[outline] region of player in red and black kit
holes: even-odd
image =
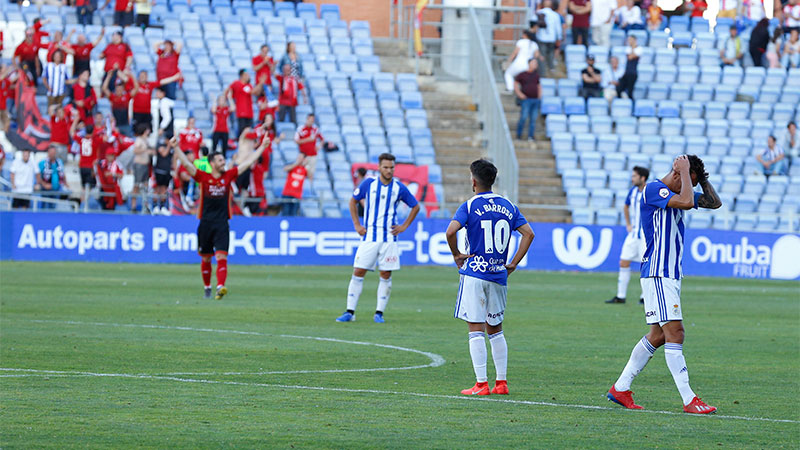
[[[198,214],[200,221],[197,231],[198,243],[198,252],[202,259],[201,266],[205,298],[211,298],[211,262],[212,256],[217,258],[217,286],[215,299],[219,300],[228,293],[225,284],[227,273],[227,258],[229,239],[229,220],[232,215],[232,187],[241,171],[245,171],[255,163],[269,145],[269,139],[265,138],[259,148],[233,168],[226,170],[224,156],[220,153],[213,153],[209,156],[210,174],[199,170],[182,151],[174,152],[191,177],[200,185],[201,193]],[[171,142],[174,148],[178,145],[177,138],[172,138]]]

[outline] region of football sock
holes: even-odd
[[[618,380],[615,382],[615,389],[620,392],[629,390],[633,380],[647,364],[652,357],[656,349],[644,336],[636,345],[632,351],[630,358]]]
[[[489,340],[491,345],[491,350],[496,372],[496,380],[506,380],[507,360],[507,344],[502,330],[489,336]]]
[[[469,344],[470,354],[477,382],[487,382],[487,351],[483,332],[469,332]]]
[[[689,377],[682,351],[682,344],[674,343],[665,343],[665,357],[667,365],[682,398],[684,405],[688,405],[694,399],[695,395],[689,385]]]
[[[356,307],[363,288],[363,277],[358,277],[354,275],[351,279],[348,289],[347,300],[347,311],[355,311]]]
[[[218,286],[224,286],[226,281],[227,273],[227,259],[217,259],[217,267],[216,271],[217,283]]]
[[[387,279],[380,278],[379,281],[377,293],[377,303],[376,312],[384,312],[390,298],[392,282],[391,278]]]
[[[201,261],[201,270],[204,287],[211,287],[211,275],[212,265],[210,261]]]
[[[617,297],[622,299],[626,298],[627,289],[631,275],[631,267],[624,268],[620,267],[619,270],[618,280]]]

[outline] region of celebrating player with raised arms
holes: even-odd
[[[364,276],[368,270],[372,271],[377,267],[380,272],[380,276],[377,294],[377,306],[373,320],[377,323],[384,323],[383,314],[388,303],[392,284],[391,279],[392,271],[400,270],[399,252],[397,244],[397,236],[408,228],[418,213],[420,208],[417,201],[404,184],[393,178],[395,166],[395,155],[384,153],[379,156],[379,178],[366,178],[355,190],[348,204],[355,230],[363,237],[355,256],[353,274],[348,288],[347,309],[336,321],[341,322],[350,322],[355,320],[355,311],[363,286]],[[397,208],[400,201],[412,208],[403,224],[397,225]],[[365,201],[364,223],[362,226],[356,207],[361,200]]]
[[[225,285],[227,274],[227,257],[229,241],[229,220],[232,215],[232,185],[240,173],[248,169],[261,155],[269,145],[269,139],[265,138],[259,148],[233,168],[226,170],[226,160],[222,153],[213,153],[207,158],[212,172],[207,173],[198,169],[182,151],[174,152],[189,174],[201,187],[200,204],[198,210],[199,225],[197,230],[198,244],[198,252],[202,259],[201,269],[204,286],[204,298],[210,298],[212,293],[211,282],[211,256],[217,257],[217,286],[215,299],[220,300],[227,292]],[[172,138],[169,143],[173,148],[178,146],[178,139]]]
[[[646,243],[646,248],[641,265],[641,283],[644,299],[646,323],[651,326],[650,331],[635,345],[628,362],[619,378],[607,394],[608,399],[630,409],[643,409],[634,403],[630,389],[632,381],[646,365],[658,347],[664,345],[666,362],[683,401],[684,413],[703,414],[716,412],[716,408],[701,401],[690,388],[688,372],[682,350],[684,338],[680,296],[684,247],[684,211],[699,207],[716,210],[723,203],[708,180],[702,160],[694,155],[682,155],[675,159],[672,170],[663,178],[646,184],[641,202],[641,223]],[[692,191],[698,183],[702,187],[702,194]]]
[[[517,206],[503,196],[491,192],[497,173],[496,167],[488,161],[482,159],[473,162],[470,167],[473,191],[477,194],[459,207],[446,232],[447,240],[460,274],[460,284],[454,316],[467,322],[469,330],[469,348],[477,383],[471,388],[460,391],[465,395],[490,395],[487,377],[487,353],[484,334],[488,331],[496,373],[496,382],[491,394],[508,394],[506,374],[507,364],[507,345],[502,328],[507,296],[507,278],[515,269],[527,252],[534,238],[534,233]],[[508,260],[511,234],[515,229],[522,235],[518,249],[512,260]],[[457,233],[462,228],[466,228],[467,246],[465,255],[457,248]]]

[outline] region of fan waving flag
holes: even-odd
[[[422,55],[423,51],[423,46],[421,38],[422,14],[424,10],[429,2],[429,0],[417,0],[415,8],[414,31],[414,38],[415,50],[418,55]]]

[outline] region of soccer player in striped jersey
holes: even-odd
[[[651,330],[635,345],[628,362],[619,378],[607,394],[608,399],[630,409],[643,409],[634,403],[630,389],[633,379],[645,366],[659,347],[664,345],[666,362],[683,401],[684,413],[703,414],[716,412],[716,408],[705,403],[690,389],[688,372],[682,350],[684,338],[680,296],[684,247],[684,211],[696,208],[718,209],[723,203],[708,180],[702,160],[694,155],[683,155],[676,158],[671,171],[663,178],[645,185],[641,202],[641,222],[646,242],[646,247],[641,266],[641,284],[644,298],[646,321]],[[701,185],[702,193],[693,192],[693,186]]]
[[[346,311],[335,320],[339,322],[350,322],[355,320],[355,311],[363,286],[363,281],[367,271],[379,270],[380,276],[377,294],[377,305],[373,320],[377,323],[385,323],[383,315],[389,300],[392,282],[392,272],[400,269],[399,252],[397,244],[397,236],[408,228],[420,210],[417,200],[404,185],[393,177],[395,168],[395,155],[384,153],[379,156],[379,178],[366,178],[355,190],[349,204],[350,211],[355,230],[362,238],[355,256],[353,273],[348,289]],[[397,208],[400,201],[412,208],[403,224],[396,224]],[[358,215],[357,205],[361,200],[365,200],[364,224],[362,225]]]
[[[517,206],[503,196],[491,192],[498,170],[491,162],[482,159],[473,162],[470,167],[474,196],[458,208],[446,232],[447,240],[460,274],[460,283],[454,317],[468,322],[469,336],[469,349],[477,384],[460,392],[465,395],[509,394],[506,376],[507,368],[507,344],[502,330],[507,294],[507,278],[515,269],[527,252],[534,238],[534,233]],[[488,331],[496,373],[495,386],[490,392],[487,377],[487,356],[485,336]],[[511,233],[515,230],[521,233],[521,241],[513,259],[509,262],[509,248]],[[465,255],[460,252],[457,245],[457,233],[462,228],[466,228],[467,247]]]
[[[640,220],[640,204],[644,187],[649,176],[649,170],[635,165],[631,177],[633,186],[628,193],[625,200],[624,215],[626,222],[627,235],[624,241],[620,257],[618,283],[616,296],[605,302],[610,304],[619,303],[625,303],[627,290],[631,274],[631,261],[640,261],[644,253],[645,247],[644,238]],[[644,303],[643,298],[640,298],[640,304]]]

